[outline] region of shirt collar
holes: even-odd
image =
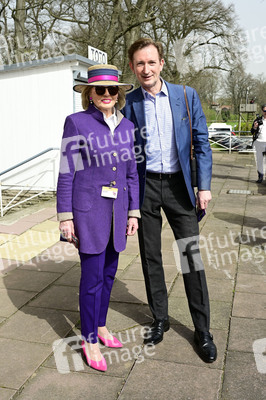
[[[166,96],[169,96],[167,87],[164,80],[160,77],[161,83],[162,81],[162,86],[160,92],[157,94],[161,93]],[[145,100],[145,98],[154,97],[149,93],[148,93],[142,86],[141,88],[142,92]]]
[[[110,117],[105,117],[107,116],[103,113],[104,120],[107,121],[107,120],[110,121],[116,122],[117,120],[117,116],[115,111]]]
[[[101,111],[94,105],[95,109],[99,111],[101,114],[105,122],[108,124],[107,121],[116,125],[117,123],[117,119],[116,108],[113,114],[109,117],[107,118],[105,114]]]

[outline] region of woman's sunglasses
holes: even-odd
[[[105,94],[106,88],[107,90],[111,96],[113,96],[117,95],[118,91],[119,91],[119,87],[117,86],[95,86],[95,91],[97,95],[101,96]]]

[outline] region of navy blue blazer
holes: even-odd
[[[191,201],[195,207],[195,195],[193,187],[191,185],[190,154],[190,147],[191,139],[189,121],[184,95],[183,86],[165,82],[168,89],[170,104],[172,112],[175,137],[178,155],[180,164]],[[195,154],[197,161],[198,190],[210,190],[212,170],[212,153],[208,139],[208,131],[205,118],[198,95],[195,89],[190,87],[186,87],[187,96],[192,122],[193,141]],[[146,157],[145,153],[146,135],[146,126],[144,108],[144,97],[140,87],[127,95],[126,100],[126,104],[122,112],[126,118],[132,121],[135,126],[135,151],[140,184],[140,206],[142,205],[144,196],[146,173]]]

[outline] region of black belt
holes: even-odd
[[[179,171],[175,173],[155,173],[147,171],[146,173],[146,177],[152,179],[160,180],[169,179],[176,177],[180,174],[181,174],[181,171]]]

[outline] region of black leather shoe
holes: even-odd
[[[197,347],[200,356],[203,360],[204,361],[208,363],[211,363],[215,361],[217,357],[217,351],[216,346],[213,342],[213,337],[209,332],[205,332],[195,331],[194,336],[194,341]]]
[[[144,344],[149,345],[155,345],[159,343],[163,340],[163,336],[164,332],[167,332],[170,328],[170,324],[168,319],[166,320],[155,320],[149,329],[144,340]]]
[[[263,179],[263,174],[259,172],[258,173],[258,181],[257,179],[256,183],[262,183]]]

